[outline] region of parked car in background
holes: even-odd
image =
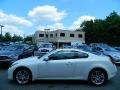
[[[8,45],[4,45],[0,46],[0,55],[4,55],[9,56],[15,59],[16,60],[23,58],[26,58],[30,56],[34,55],[34,47],[26,44],[19,44],[13,43],[15,44],[9,44],[9,47]]]
[[[42,42],[37,45],[38,49],[38,50],[35,54],[35,55],[40,56],[42,56],[47,53],[53,50],[53,44],[51,43]]]
[[[12,57],[4,55],[0,55],[0,67],[8,67],[15,61]]]
[[[0,56],[6,56],[11,57],[15,60],[19,59],[18,58],[17,53],[13,51],[5,50],[1,51],[0,52]]]
[[[92,52],[92,48],[88,45],[86,44],[82,44],[80,45],[76,48],[83,50],[83,51]]]
[[[18,59],[26,58],[34,55],[34,47],[30,46],[29,48],[23,50],[23,52],[19,55]]]
[[[110,46],[106,45],[96,45],[98,46],[93,46],[92,49],[93,52],[97,54],[106,55],[110,56],[115,62],[117,64],[119,64],[120,62],[120,51],[119,51],[115,49]]]
[[[120,51],[120,47],[114,47],[116,50]]]
[[[108,45],[104,43],[91,43],[89,46],[91,47],[100,46],[104,47],[108,47]]]
[[[63,45],[64,50],[65,49],[69,48],[73,48],[73,46],[69,45]]]
[[[15,48],[11,50],[15,52],[14,53],[17,59],[27,58],[28,57],[33,55],[34,53],[34,48],[32,46],[25,44],[15,44],[10,46],[12,47],[10,48]]]
[[[38,57],[37,56],[24,59],[14,62],[8,70],[8,79],[13,80],[17,83],[23,85],[35,80],[39,80],[44,79],[51,80],[87,80],[94,85],[98,85],[96,86],[102,85],[108,80],[115,76],[117,72],[116,66],[115,65],[109,57],[105,56],[99,56],[91,53],[76,49],[57,49],[52,51],[49,53],[48,53],[40,58]]]

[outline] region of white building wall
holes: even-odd
[[[66,42],[65,43],[69,42],[73,42],[77,41],[78,43],[78,41],[82,43],[85,43],[85,33],[82,31],[77,31],[63,30],[57,30],[55,31],[36,31],[34,35],[33,36],[33,40],[35,43],[40,42],[55,42],[53,43],[58,42],[64,42],[62,43]],[[61,33],[65,33],[65,37],[61,37],[60,34]],[[44,34],[44,37],[39,37],[39,34]],[[70,37],[70,34],[74,34],[74,37]],[[83,36],[81,38],[77,36],[80,34]],[[50,37],[51,34],[53,34],[53,37]],[[46,34],[48,34],[48,37],[46,37]],[[57,33],[57,37],[56,35]]]

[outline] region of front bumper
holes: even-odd
[[[9,80],[13,80],[13,74],[15,69],[13,68],[15,67],[10,67],[8,70],[8,78]]]

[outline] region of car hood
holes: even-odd
[[[26,59],[21,59],[13,63],[22,64],[33,64],[39,62],[40,62],[40,58],[39,60],[37,56],[33,56],[35,57],[24,58]]]

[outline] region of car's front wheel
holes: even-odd
[[[25,68],[19,68],[15,71],[14,76],[15,77],[13,77],[16,83],[20,84],[21,85],[27,84],[31,82],[32,78],[32,75],[29,69]]]
[[[104,84],[107,80],[107,74],[104,70],[100,69],[95,69],[91,71],[89,75],[88,79],[90,83],[96,86],[100,86]]]

